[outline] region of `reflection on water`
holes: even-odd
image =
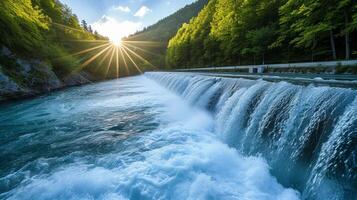
[[[264,159],[255,157],[244,157],[220,141],[214,132],[215,123],[211,115],[202,110],[191,107],[183,100],[144,77],[139,76],[68,89],[46,96],[0,106],[0,199],[297,199],[299,194],[295,190],[283,188],[270,174],[268,166]]]

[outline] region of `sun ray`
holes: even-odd
[[[86,53],[93,51],[97,49],[104,48],[110,44],[104,44],[102,45],[101,45],[94,47],[83,50],[75,53],[60,57],[56,58],[53,58],[56,60],[61,59],[72,56],[76,56]]]
[[[166,44],[162,42],[150,41],[137,41],[129,40],[131,41],[127,40],[124,40],[121,42],[125,43],[140,44],[148,44],[157,45],[161,45]]]
[[[80,66],[82,67],[80,68],[83,68],[90,64],[92,62],[106,51],[112,46],[109,46],[107,47],[99,52],[99,53],[96,54]]]
[[[136,56],[140,59],[145,62],[149,62],[147,60],[135,52],[126,46],[124,44],[123,47],[124,48]]]
[[[110,53],[114,48],[114,46],[111,46],[110,49],[101,60],[100,59],[99,65],[102,65],[106,59],[110,54]]]
[[[139,55],[133,51],[129,49],[129,48],[124,45],[122,46],[125,50],[126,49],[134,55],[146,63],[147,63],[155,69],[157,69],[157,67],[152,64],[144,58]]]
[[[138,72],[143,73],[139,66],[136,62],[140,60],[141,61],[157,70],[157,68],[145,58],[143,56],[147,55],[160,56],[152,52],[145,48],[151,46],[157,46],[164,45],[164,42],[151,41],[129,40],[121,40],[120,43],[107,40],[64,40],[63,42],[81,42],[91,44],[92,47],[76,52],[66,56],[76,56],[84,54],[88,52],[90,56],[83,56],[88,58],[80,66],[78,70],[80,70],[87,66],[93,62],[97,59],[99,60],[98,65],[94,70],[98,70],[109,58],[106,69],[105,76],[108,76],[111,67],[115,65],[116,75],[117,79],[120,75],[120,65],[123,64],[127,73],[130,74],[129,65],[128,59],[133,64]],[[65,29],[69,31],[75,31],[84,32],[84,30],[80,28],[69,27],[63,24],[53,23],[54,26]],[[114,72],[114,70],[111,71]]]
[[[118,79],[119,77],[119,56],[118,51],[119,47],[116,47],[116,73]]]
[[[103,47],[104,48],[110,45],[111,44],[108,43],[94,47],[83,50],[79,52],[68,55],[69,56],[74,56],[79,55],[90,52]]]
[[[129,75],[130,73],[126,60],[124,56],[122,48],[119,48],[120,53],[124,63],[124,65],[126,69],[127,74]]]
[[[98,71],[106,60],[107,60],[110,54],[114,49],[114,46],[110,46],[110,47],[103,57],[102,60],[101,58],[97,66],[95,67],[95,71]]]
[[[110,59],[108,63],[107,69],[105,74],[105,78],[106,77],[108,73],[113,59],[115,52],[115,48],[112,49],[112,55],[111,53]]]
[[[124,44],[128,46],[126,47],[130,46],[130,47],[138,49],[142,51],[151,55],[159,57],[158,56],[160,55],[151,52],[140,47],[134,46],[136,45],[128,44]]]
[[[126,54],[129,59],[134,65],[138,71],[142,74],[143,73],[134,61],[131,57],[126,51],[124,48],[122,49],[125,54]]]
[[[109,41],[107,40],[58,40],[61,42],[72,42],[70,43],[75,42],[79,42],[94,43],[109,43]]]
[[[92,62],[98,57],[106,51],[110,46],[106,48],[101,51],[92,57],[84,63],[77,68],[73,70],[72,71],[68,76],[75,73],[80,71],[86,66]]]
[[[53,22],[51,22],[52,24],[60,27],[75,31],[82,32],[82,33],[86,31],[82,29],[78,29],[64,25],[59,23]]]

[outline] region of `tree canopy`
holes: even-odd
[[[210,0],[207,6],[194,18],[187,24],[182,25],[175,36],[169,42],[166,59],[167,64],[171,67],[176,68],[222,65],[253,64],[271,62],[269,63],[317,60],[346,59],[351,58],[352,53],[356,46],[353,42],[356,38],[356,0],[334,0],[330,1],[318,0]]]
[[[70,55],[74,53],[94,45],[93,42],[107,39],[97,34],[91,33],[87,28],[80,25],[77,16],[73,14],[70,8],[56,0],[0,0],[0,48],[3,46],[9,49],[19,57],[29,60],[40,60],[47,63],[55,71],[57,75],[62,76],[77,70],[83,57]],[[77,41],[93,41],[86,43]],[[10,68],[7,63],[4,67]],[[0,61],[5,61],[3,57]]]
[[[165,56],[168,43],[171,38],[174,37],[179,28],[185,23],[187,23],[194,17],[198,15],[198,14],[207,3],[210,0],[199,0],[195,2],[180,9],[173,14],[159,21],[155,24],[144,29],[132,35],[125,39],[129,41],[137,41],[136,45],[152,53],[149,54],[144,52],[138,52],[141,54],[151,63],[156,66],[161,68],[165,68]],[[146,65],[143,62],[142,65]]]

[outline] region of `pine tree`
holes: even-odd
[[[93,35],[93,31],[91,25],[89,25],[88,28],[88,32],[92,33]]]
[[[81,21],[81,26],[82,26],[84,30],[88,31],[88,26],[86,21],[84,20]]]

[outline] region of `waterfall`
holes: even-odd
[[[181,96],[192,105],[198,106],[206,109],[212,113],[216,120],[215,130],[218,137],[243,154],[249,156],[264,156],[271,167],[271,171],[283,185],[295,188],[301,191],[302,195],[305,199],[352,199],[357,196],[357,91],[350,89],[308,85],[309,86],[295,85],[285,82],[272,83],[259,80],[255,80],[220,78],[204,76],[186,73],[145,73],[146,77],[154,80],[163,86]]]

